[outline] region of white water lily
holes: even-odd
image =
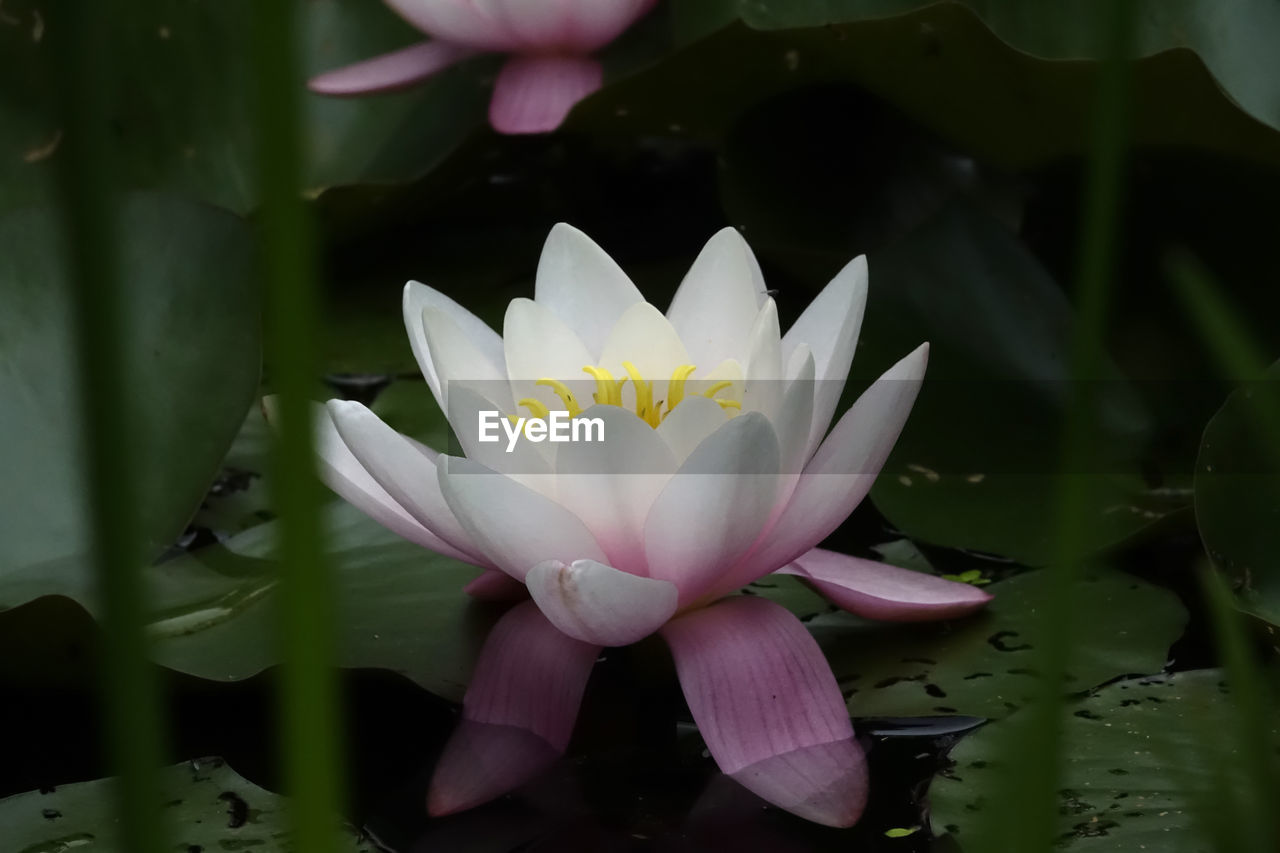
[[[510,303],[501,336],[441,292],[413,281],[404,289],[404,318],[422,373],[459,439],[466,458],[441,455],[395,432],[359,403],[332,400],[323,411],[319,450],[329,485],[377,520],[414,542],[486,569],[467,590],[482,597],[532,597],[506,614],[486,643],[465,700],[462,722],[435,772],[429,806],[436,815],[468,808],[516,787],[564,752],[587,677],[601,647],[627,644],[659,631],[672,649],[682,686],[713,756],[724,771],[769,801],[814,821],[841,826],[855,822],[865,801],[866,771],[839,689],[816,643],[792,614],[766,599],[732,594],[773,571],[798,575],[844,608],[869,618],[905,621],[962,616],[990,599],[976,587],[816,548],[866,496],[908,416],[926,369],[927,344],[898,361],[827,432],[851,364],[867,294],[867,264],[859,257],[839,273],[784,335],[755,258],[736,230],[724,229],[701,252],[665,314],[649,304],[610,257],[579,231],[562,224],[552,230],[538,267],[534,298]],[[604,441],[506,445],[479,441],[477,423],[484,411],[602,419]]]

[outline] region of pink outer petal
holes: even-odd
[[[558,128],[575,104],[601,87],[604,69],[597,61],[585,56],[517,56],[509,59],[498,76],[490,105],[489,118],[494,129],[503,134],[529,134],[548,133]]]
[[[532,598],[549,621],[566,634],[584,642],[605,646],[621,646],[636,642],[657,630],[675,613],[680,593],[675,585],[667,581],[633,575],[592,560],[579,560],[569,565],[556,561],[547,561],[532,567],[525,580]]]
[[[822,594],[845,610],[870,619],[903,622],[958,618],[980,609],[992,599],[991,595],[969,584],[954,582],[933,575],[815,548],[778,572],[799,576],[811,582]]]
[[[853,739],[853,731],[840,690],[816,642],[793,615],[772,601],[751,597],[734,597],[674,619],[661,632],[670,645],[684,695],[713,757],[724,772],[766,800],[807,819],[830,826],[850,826],[858,819],[866,802],[867,772],[861,749]]]
[[[486,640],[464,700],[462,721],[449,740],[433,775],[428,794],[428,811],[435,817],[471,808],[520,786],[555,761],[567,746],[587,680],[600,648],[570,638],[551,625],[532,602],[524,602],[504,615]]]
[[[320,74],[309,80],[308,87],[317,94],[340,96],[351,96],[398,90],[413,85],[446,68],[476,54],[476,50],[444,41],[429,41]]]
[[[528,596],[528,591],[525,585],[514,579],[504,572],[490,568],[464,586],[463,592],[479,600],[500,602],[522,600]]]

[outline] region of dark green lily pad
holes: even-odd
[[[677,36],[686,43],[725,31],[735,21],[774,39],[776,68],[797,77],[823,72],[833,80],[832,67],[936,127],[944,128],[963,142],[1021,163],[1084,148],[1094,64],[1105,53],[1111,5],[1104,0],[1052,7],[1030,0],[994,4],[972,0],[946,4],[915,0],[718,0],[709,3],[677,4],[674,13]],[[1268,148],[1274,157],[1276,139],[1266,137],[1280,127],[1280,60],[1272,48],[1280,28],[1280,10],[1262,0],[1197,0],[1176,4],[1153,0],[1134,2],[1136,55],[1143,58],[1134,73],[1135,133],[1137,140]],[[1194,127],[1211,115],[1223,125]]]
[[[260,338],[251,235],[242,220],[211,208],[163,196],[135,195],[123,204],[118,218],[129,325],[123,338],[139,413],[140,520],[150,556],[156,556],[178,537],[204,496],[242,420],[258,383]],[[71,295],[64,275],[58,221],[50,210],[12,212],[0,220],[0,394],[5,399],[0,431],[0,555],[0,611],[42,595],[63,594],[85,602],[89,578],[84,559],[88,546],[80,455],[80,428],[71,323]]]
[[[329,561],[336,577],[338,665],[346,667],[380,668],[400,673],[433,693],[454,700],[460,700],[481,642],[502,609],[476,603],[461,590],[480,570],[427,551],[392,534],[345,503],[337,502],[325,511]],[[161,607],[150,627],[155,643],[152,653],[159,664],[210,680],[231,681],[247,678],[279,663],[276,571],[270,557],[276,525],[269,522],[229,539],[225,548],[210,549],[163,563],[148,573],[149,588]]]
[[[163,769],[161,779],[166,830],[176,842],[170,849],[183,851],[290,850],[287,800],[244,779],[219,758],[202,758]],[[8,849],[19,853],[127,853],[116,836],[116,796],[114,780],[102,779],[16,795],[0,801],[0,826]],[[341,828],[335,850],[345,853],[373,853],[377,848],[348,825]]]
[[[1195,475],[1195,505],[1197,522],[1206,548],[1213,561],[1233,578],[1241,609],[1280,627],[1280,443],[1280,436],[1270,435],[1265,427],[1264,406],[1280,412],[1280,363],[1269,370],[1269,380],[1250,383],[1232,395],[1205,428]]]
[[[1067,375],[1068,334],[1073,312],[1064,293],[1012,233],[987,213],[969,205],[955,204],[909,237],[870,257],[871,282],[867,315],[854,368],[855,384],[866,381],[924,340],[931,344],[929,371],[912,415],[871,495],[876,505],[901,531],[926,542],[995,553],[1031,565],[1046,565],[1055,559],[1052,510],[1056,494],[1061,429],[1069,401],[1077,388]],[[1140,454],[1149,425],[1135,394],[1111,364],[1106,375],[1089,386],[1097,398],[1095,454],[1074,471],[1094,484],[1085,547],[1097,550],[1123,540],[1172,509],[1152,498],[1140,474]]]
[[[142,0],[112,16],[112,30],[101,37],[114,41],[116,92],[109,111],[121,182],[128,187],[161,187],[191,195],[242,213],[256,208],[250,95],[253,85],[246,44],[251,24],[251,0]],[[492,63],[482,59],[451,70],[410,91],[370,98],[336,99],[307,95],[308,185],[318,190],[337,184],[409,179],[427,172],[484,122]],[[0,26],[0,88],[0,184],[6,187],[3,207],[29,202],[43,195],[59,151],[60,130],[54,104],[44,26],[49,17],[50,0],[8,0]],[[306,4],[304,50],[309,74],[415,42],[422,37],[381,3],[355,0],[320,0]]]
[[[818,611],[800,616],[820,642],[855,716],[899,717],[957,714],[995,718],[1008,715],[1036,695],[1038,677],[1035,669],[1043,628],[1039,613],[1049,588],[1046,570],[1036,570],[985,587],[995,598],[982,613],[954,622],[895,625],[866,622],[843,612]],[[1082,582],[1078,633],[1065,692],[1079,692],[1124,675],[1160,672],[1171,644],[1181,635],[1188,616],[1173,593],[1122,573],[1100,569],[1088,571]]]
[[[1256,803],[1239,769],[1244,765],[1232,739],[1221,735],[1236,723],[1221,670],[1196,670],[1173,675],[1121,681],[1066,707],[1064,719],[1067,761],[1062,781],[1058,848],[1069,851],[1161,851],[1167,853],[1243,848],[1221,846],[1222,814],[1218,807],[1261,808],[1246,817],[1252,821],[1275,805]],[[935,778],[929,792],[934,833],[951,835],[967,853],[996,849],[979,828],[991,819],[1003,784],[1002,761],[1017,737],[1021,714],[968,735],[951,753],[953,768]],[[1272,744],[1256,744],[1256,748],[1274,756],[1280,733],[1277,727]]]

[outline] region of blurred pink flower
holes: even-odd
[[[587,678],[602,647],[625,645],[659,632],[671,648],[682,689],[712,756],[725,773],[771,803],[818,823],[848,827],[860,817],[867,789],[866,767],[840,689],[816,641],[792,613],[768,599],[734,593],[771,572],[797,575],[842,608],[871,619],[911,621],[959,617],[982,607],[991,597],[974,586],[817,548],[865,497],[907,419],[924,375],[928,347],[924,344],[886,371],[827,432],[852,362],[868,290],[865,258],[855,259],[822,291],[784,335],[755,257],[735,229],[724,229],[707,243],[664,314],[647,302],[614,261],[580,231],[560,224],[551,231],[537,272],[534,297],[509,304],[502,336],[447,296],[415,281],[405,287],[403,309],[413,351],[466,456],[444,456],[394,431],[360,403],[335,400],[317,411],[322,475],[336,492],[410,541],[486,569],[466,589],[474,597],[525,599],[504,615],[486,641],[465,697],[462,720],[436,768],[428,803],[434,815],[464,810],[513,789],[552,763],[567,747]],[[480,412],[514,413],[519,406],[544,419],[552,412],[603,422],[599,441],[485,443],[476,430]]]
[[[556,129],[576,103],[597,90],[602,82],[602,66],[590,55],[607,45],[654,6],[657,0],[384,0],[406,21],[431,36],[432,40],[319,75],[309,80],[311,90],[320,94],[346,96],[393,90],[412,85],[468,57],[489,52],[510,54],[497,79],[489,109],[490,124],[500,132],[510,134],[546,133]]]

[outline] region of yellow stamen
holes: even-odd
[[[709,399],[714,399],[716,394],[732,385],[732,381],[728,380],[722,380],[717,382],[705,391],[703,392],[703,396]]]
[[[534,398],[524,398],[518,401],[518,406],[522,406],[528,408],[533,417],[540,419],[545,420],[549,417],[550,412],[547,406],[540,401]]]
[[[713,401],[717,403],[724,409],[735,409],[740,411],[742,406],[741,402],[736,400],[720,399],[716,399]]]
[[[683,400],[685,384],[689,377],[697,368],[693,365],[680,365],[673,373],[668,386],[667,414],[668,414]]]
[[[536,381],[534,385],[549,387],[558,396],[565,407],[570,417],[577,417],[582,410],[575,397],[565,383],[554,379],[543,378]]]
[[[621,406],[621,389],[626,380],[616,380],[609,371],[601,367],[585,366],[582,370],[595,378],[597,385],[597,389],[592,396],[596,403],[610,405]]]
[[[661,422],[660,413],[654,405],[652,382],[643,378],[632,362],[623,362],[622,365],[627,372],[636,390],[636,411],[638,416],[651,426],[656,427]]]

